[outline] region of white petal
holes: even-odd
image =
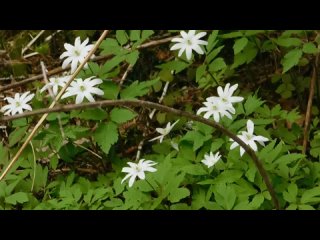
[[[188,47],[186,49],[186,56],[188,60],[191,60],[192,56],[192,48]]]
[[[245,151],[241,146],[240,149],[240,156],[244,156],[242,155],[246,152]]]
[[[253,135],[254,129],[254,123],[249,119],[247,122],[247,132],[251,135]]]
[[[80,93],[76,96],[76,104],[82,103],[84,98],[84,94]]]
[[[129,187],[133,187],[132,186],[135,180],[136,176],[135,175],[131,176],[131,177],[129,181]]]

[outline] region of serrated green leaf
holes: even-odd
[[[244,105],[245,113],[247,116],[254,112],[257,108],[261,106],[265,101],[261,100],[261,99],[254,95],[250,95],[247,99]]]
[[[302,50],[300,49],[293,49],[286,54],[282,60],[283,69],[282,74],[286,72],[299,63],[299,61],[302,55]]]
[[[110,113],[110,117],[113,122],[120,123],[124,123],[132,119],[138,115],[134,112],[130,110],[122,108],[113,108],[111,112]]]
[[[104,81],[100,86],[100,87],[104,92],[104,98],[113,100],[117,99],[118,95],[120,91],[120,89],[119,85],[111,81]]]
[[[122,91],[120,94],[121,98],[124,99],[132,99],[139,96],[142,96],[148,93],[150,89],[150,87],[156,83],[158,80],[159,82],[159,78],[156,78],[156,79],[148,81],[142,82],[135,81],[129,86],[122,90]]]
[[[24,126],[26,127],[21,127],[17,128],[12,132],[10,133],[9,138],[9,147],[12,147],[13,146],[21,140],[25,135],[28,128],[28,126]]]
[[[86,120],[102,120],[107,118],[107,114],[105,110],[98,108],[94,108],[96,109],[90,109],[84,110],[76,116],[78,117],[78,118]]]
[[[190,191],[186,188],[176,188],[171,191],[170,192],[169,197],[168,195],[168,199],[171,203],[175,203],[178,202],[182,199],[188,197],[190,195]]]
[[[219,31],[220,30],[216,30],[212,31],[212,32],[208,38],[208,45],[206,46],[208,54],[211,50],[212,50],[218,41],[216,41]]]
[[[182,171],[183,171],[191,175],[206,175],[208,174],[203,167],[204,166],[202,166],[195,164],[189,164],[191,165],[186,165],[182,167]]]
[[[130,40],[133,41],[138,41],[140,38],[141,30],[131,30],[130,33]]]
[[[209,66],[209,70],[213,72],[214,72],[218,71],[227,67],[227,66],[223,58],[216,58],[216,59],[212,61],[212,62]]]
[[[236,40],[233,47],[234,53],[235,55],[239,53],[245,48],[248,43],[248,39],[246,37],[242,37],[242,38]]]
[[[18,192],[16,193],[15,193],[5,198],[5,202],[9,204],[16,205],[18,203],[24,203],[29,201],[27,193],[23,192]]]
[[[314,187],[313,189],[305,190],[301,197],[300,201],[302,204],[311,203],[319,203],[320,201],[320,187]]]
[[[126,60],[129,64],[133,66],[137,61],[139,57],[139,51],[137,50],[134,51],[126,55]]]
[[[287,37],[289,38],[283,38],[281,37],[275,40],[275,42],[279,45],[285,47],[289,47],[294,46],[296,47],[301,45],[302,44],[302,40],[298,38],[293,38]]]
[[[311,54],[317,53],[319,51],[315,45],[314,43],[310,42],[306,43],[303,46],[302,50],[304,53]]]
[[[93,135],[95,140],[99,145],[103,151],[104,151],[107,155],[112,145],[118,141],[118,131],[117,126],[116,124],[112,122],[107,122],[109,123],[101,123]]]
[[[287,191],[283,192],[283,196],[286,201],[292,203],[296,203],[296,200],[298,192],[298,188],[296,184],[295,183],[291,183],[288,187]]]
[[[128,37],[126,32],[124,31],[126,30],[117,30],[116,33],[116,38],[118,42],[119,42],[121,46],[127,43],[128,41]]]

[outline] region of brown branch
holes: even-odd
[[[156,109],[160,111],[172,113],[178,116],[182,116],[195,121],[200,122],[215,128],[222,132],[224,134],[231,138],[236,142],[242,147],[243,147],[248,154],[252,159],[264,181],[271,196],[274,205],[276,209],[280,209],[280,206],[272,185],[269,179],[268,175],[261,162],[256,155],[254,151],[232,132],[221,125],[220,124],[197,115],[187,112],[168,107],[163,105],[147,101],[137,100],[104,100],[102,101],[93,102],[78,104],[72,104],[61,106],[59,106],[49,109],[48,108],[40,109],[30,112],[25,112],[21,114],[5,117],[1,118],[0,122],[6,121],[10,121],[15,119],[28,117],[36,115],[45,113],[60,112],[65,112],[73,110],[81,109],[94,108],[106,106],[131,106]]]
[[[317,77],[317,72],[319,56],[318,54],[315,59],[315,64],[314,62],[312,77],[310,81],[309,94],[306,113],[304,124],[304,131],[303,146],[302,153],[304,154],[306,153],[307,145],[309,137],[309,128],[311,115],[311,111],[313,100],[314,94],[314,90]]]
[[[52,109],[59,100],[73,80],[79,73],[84,66],[89,60],[91,56],[92,56],[109,32],[109,30],[104,30],[97,42],[94,45],[92,49],[87,55],[86,57],[76,70],[70,77],[70,78],[65,85],[58,94],[54,100],[49,107],[49,109]],[[25,141],[15,155],[3,172],[0,177],[0,181],[6,176],[13,165],[18,159],[35,134],[37,130],[41,127],[42,124],[45,120],[49,113],[45,113],[40,119]]]
[[[31,77],[21,81],[3,86],[0,87],[0,93],[10,89],[30,83],[37,80],[41,80],[43,79],[43,75],[41,72],[41,74]],[[61,67],[56,68],[50,71],[48,71],[47,75],[48,77],[54,75],[64,72],[70,69],[71,67],[72,66],[68,66],[64,69]],[[99,61],[108,59],[112,57],[112,55],[102,55],[104,56],[99,56],[92,59],[92,61]],[[10,80],[10,78],[6,79],[4,80]]]
[[[0,93],[10,89],[12,89],[22,85],[30,83],[37,80],[42,80],[44,75],[40,74],[35,76],[34,76],[21,81],[3,86],[0,87]],[[170,37],[158,40],[151,41],[143,44],[137,47],[137,49],[141,49],[150,47],[162,44],[169,42],[175,37],[178,37],[176,36],[172,37]],[[58,74],[66,71],[70,69],[71,67],[69,66],[64,69],[61,67],[56,68],[52,70],[47,73],[47,76],[50,76]],[[98,56],[92,59],[93,62],[110,59],[110,58],[114,55],[110,54],[108,55]]]

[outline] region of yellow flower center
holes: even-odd
[[[80,86],[80,91],[83,92],[86,90],[85,86]]]

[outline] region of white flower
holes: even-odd
[[[60,87],[64,87],[64,86],[69,78],[71,77],[69,76],[64,76],[62,77],[52,77],[49,79],[49,83],[48,83],[39,91],[42,92],[48,89],[48,88],[52,88],[54,96],[58,94],[58,88]]]
[[[156,131],[161,134],[161,135],[150,140],[148,141],[153,141],[159,139],[160,139],[160,143],[162,142],[164,137],[168,134],[169,134],[171,130],[172,130],[176,123],[178,123],[179,120],[178,120],[175,122],[171,125],[171,124],[172,123],[168,122],[166,127],[164,128],[156,128]]]
[[[236,84],[230,87],[230,83],[227,83],[224,90],[223,90],[221,86],[218,87],[217,90],[219,97],[215,97],[215,96],[207,98],[207,101],[212,101],[213,103],[217,99],[221,100],[223,104],[227,105],[230,109],[230,112],[234,114],[235,113],[235,109],[234,109],[232,104],[234,103],[243,101],[244,98],[242,97],[232,96],[232,95],[237,88],[238,86],[238,84]]]
[[[122,172],[129,173],[122,179],[121,184],[130,177],[129,182],[129,186],[130,188],[133,184],[137,176],[138,177],[141,179],[145,179],[145,171],[154,172],[158,170],[152,167],[153,166],[157,164],[157,163],[153,161],[149,160],[141,159],[137,164],[132,162],[128,162],[128,165],[131,167],[124,167],[122,170]]]
[[[100,89],[92,86],[94,86],[102,83],[102,79],[94,78],[94,76],[88,78],[83,81],[82,79],[75,79],[70,85],[67,89],[65,94],[63,94],[62,99],[75,95],[77,95],[76,98],[76,104],[82,103],[85,96],[91,103],[95,101],[93,97],[92,98],[92,94],[102,95],[105,93]]]
[[[81,64],[85,58],[92,49],[94,45],[93,44],[87,45],[89,40],[88,38],[83,42],[81,44],[80,37],[75,38],[75,44],[74,46],[65,42],[64,46],[67,51],[61,54],[60,59],[67,58],[63,61],[62,68],[65,69],[71,62],[71,74],[74,73],[77,67],[78,63]],[[84,66],[87,67],[87,64]]]
[[[214,119],[214,121],[219,122],[220,119],[220,114],[221,116],[221,117],[226,116],[230,119],[232,118],[231,114],[227,111],[231,111],[231,113],[233,109],[232,108],[234,107],[224,104],[220,99],[216,98],[218,99],[211,99],[211,101],[204,102],[202,103],[206,106],[205,107],[201,107],[197,112],[197,116],[198,115],[203,112],[207,112],[204,114],[204,118],[209,119],[212,115]]]
[[[243,97],[238,97],[232,96],[232,95],[237,88],[239,84],[236,84],[230,87],[230,83],[226,83],[224,91],[220,85],[217,90],[219,96],[213,96],[206,99],[208,101],[203,103],[206,106],[201,108],[197,111],[197,115],[203,112],[206,112],[204,116],[204,118],[208,119],[212,114],[213,116],[215,121],[219,123],[220,117],[221,114],[221,117],[226,116],[230,119],[232,119],[232,118],[231,114],[235,114],[235,110],[233,106],[233,103],[240,102],[243,100]]]
[[[1,108],[1,112],[7,111],[3,114],[6,115],[14,115],[17,113],[21,114],[22,112],[23,114],[23,109],[24,109],[32,111],[32,107],[28,104],[27,103],[36,95],[34,94],[30,94],[29,96],[30,91],[23,93],[20,97],[20,93],[16,93],[14,98],[8,97],[4,98],[9,104],[4,106]]]
[[[171,47],[170,50],[175,50],[180,49],[178,54],[179,58],[185,50],[186,51],[186,55],[188,60],[190,60],[192,56],[192,50],[196,51],[199,54],[205,54],[199,45],[207,45],[208,43],[207,41],[199,40],[201,38],[205,36],[207,32],[202,32],[195,34],[195,30],[190,30],[187,34],[184,30],[179,33],[181,34],[182,38],[174,38],[173,37],[172,42],[178,42]]]
[[[209,156],[209,154],[205,154],[204,158],[201,162],[207,166],[209,168],[211,167],[220,160],[221,156],[218,151],[214,156],[212,152],[211,151]]]
[[[265,146],[264,142],[270,141],[268,139],[262,136],[257,136],[253,134],[254,130],[254,123],[250,120],[248,120],[247,123],[247,131],[242,131],[241,135],[237,135],[240,139],[248,145],[255,151],[257,151],[257,146],[255,142],[256,141],[263,146]],[[240,145],[232,139],[229,140],[233,142],[230,147],[230,151]],[[245,150],[240,146],[240,155],[242,156],[244,154]]]

